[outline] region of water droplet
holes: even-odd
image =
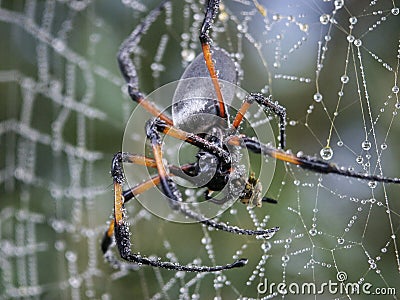
[[[181,55],[183,60],[187,62],[191,62],[195,57],[195,53],[194,50],[190,49],[184,49],[183,51],[182,49]]]
[[[355,39],[354,36],[350,35],[347,36],[347,41],[350,43],[352,43],[354,40]]]
[[[354,40],[354,45],[358,47],[360,47],[362,45],[362,41],[358,39]]]
[[[320,16],[320,20],[321,24],[325,25],[329,23],[330,19],[330,15],[326,14],[324,14]]]
[[[299,27],[300,30],[304,32],[307,32],[309,28],[308,24],[300,24]]]
[[[377,184],[377,182],[375,181],[369,181],[368,184],[368,186],[372,189],[376,188]]]
[[[392,92],[396,94],[400,91],[398,90],[400,90],[398,86],[395,85],[394,87],[393,85]]]
[[[58,52],[63,52],[65,50],[66,46],[65,44],[62,40],[58,39],[54,39],[52,42],[52,45],[54,49]]]
[[[371,142],[368,141],[368,140],[364,140],[366,141],[363,141],[361,145],[363,150],[367,151],[370,150],[371,146]]]
[[[317,102],[321,102],[323,98],[323,96],[319,93],[315,93],[313,97],[313,99]]]
[[[283,256],[282,257],[282,261],[284,262],[288,262],[290,259],[289,255],[285,255]]]
[[[371,269],[375,269],[377,266],[375,263],[371,263],[370,267]]]
[[[268,242],[266,242],[261,245],[261,249],[265,252],[269,251],[271,248],[271,244]]]
[[[357,21],[358,21],[356,17],[353,17],[349,18],[349,20],[350,24],[354,24],[353,25],[357,23]]]
[[[320,152],[320,157],[321,155],[322,159],[326,160],[330,160],[333,156],[333,151],[331,147],[327,146],[323,148],[322,148]]]
[[[21,86],[25,89],[29,89],[29,90],[34,88],[35,84],[35,83],[32,79],[28,78],[27,78],[23,80],[21,85],[23,85]]]
[[[224,10],[223,12],[222,12],[218,15],[218,19],[222,22],[226,22],[229,18],[228,12],[227,14]]]
[[[339,140],[337,143],[338,146],[341,147],[344,145],[343,141]]]
[[[237,24],[237,28],[239,32],[243,33],[247,33],[248,28],[246,27],[248,26],[242,23],[238,25]]]
[[[342,8],[344,4],[344,0],[336,0],[335,2],[334,0],[335,9],[338,10]]]
[[[71,251],[67,251],[65,254],[66,259],[70,262],[76,262],[77,258],[77,257],[76,253],[75,253]]]
[[[382,151],[383,150],[387,149],[387,144],[386,143],[382,143],[381,146]]]
[[[68,279],[68,281],[71,286],[71,287],[75,288],[79,288],[81,284],[81,279],[77,277],[72,277]]]
[[[314,228],[313,228],[309,230],[309,232],[311,236],[315,236],[317,234],[317,230]]]
[[[399,13],[399,8],[396,7],[392,9],[391,12],[393,15],[398,15]]]
[[[57,241],[56,241],[54,245],[56,250],[59,251],[63,251],[66,247],[65,242],[60,240],[59,240]]]
[[[339,238],[337,241],[339,245],[340,243],[340,245],[344,243],[344,239],[343,238]]]
[[[363,157],[361,156],[357,156],[356,161],[358,164],[362,164],[363,162]]]
[[[210,238],[206,237],[204,237],[201,239],[201,243],[204,244],[210,244],[211,242]]]
[[[342,75],[344,76],[341,76],[341,82],[344,83],[348,83],[349,79],[350,78],[346,75]]]

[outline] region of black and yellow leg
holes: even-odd
[[[163,192],[175,201],[180,201],[181,197],[179,192],[170,177],[175,174],[179,174],[178,170],[188,174],[193,173],[193,165],[189,164],[181,167],[170,166],[171,174],[167,174],[163,165],[160,138],[156,129],[150,137],[152,143],[154,154],[154,159],[128,153],[118,153],[114,156],[112,164],[112,173],[114,184],[114,218],[104,235],[101,246],[103,253],[106,253],[112,242],[112,235],[114,234],[117,246],[121,257],[127,261],[142,264],[176,270],[198,272],[214,272],[243,266],[247,263],[247,259],[241,259],[237,260],[231,264],[220,266],[212,266],[181,265],[169,262],[164,262],[157,259],[153,260],[131,252],[131,247],[129,228],[125,221],[124,210],[124,204],[135,196],[142,193],[156,185],[160,184],[164,182],[162,186]],[[157,167],[159,174],[127,191],[122,192],[122,185],[124,181],[124,176],[122,166],[122,162],[134,163],[151,167]],[[259,230],[255,231],[243,229],[216,222],[211,220],[207,220],[202,216],[180,205],[179,211],[190,217],[199,221],[208,226],[234,233],[243,234],[250,234],[267,235],[276,232],[278,228],[266,230]],[[118,266],[117,262],[113,261],[114,265]]]
[[[376,175],[354,172],[348,169],[339,167],[337,165],[320,160],[314,157],[306,156],[297,156],[290,153],[287,153],[280,149],[277,149],[271,146],[263,144],[255,139],[244,136],[233,136],[228,142],[229,144],[239,146],[245,147],[253,152],[258,153],[272,157],[285,162],[300,166],[301,168],[310,170],[314,172],[325,174],[335,174],[369,181],[373,181],[387,183],[393,183],[400,184],[400,178],[393,178]]]
[[[121,45],[117,57],[121,72],[127,84],[128,89],[128,93],[133,101],[137,102],[139,104],[150,113],[154,116],[159,118],[171,125],[173,124],[172,119],[160,111],[153,103],[146,99],[140,91],[137,72],[135,67],[132,61],[131,56],[140,40],[141,36],[146,33],[151,24],[152,24],[159,15],[161,11],[169,1],[162,1],[162,3],[148,14],[144,21],[135,28],[130,35]]]
[[[246,112],[247,112],[253,102],[254,101],[249,101],[249,100],[246,96],[246,98],[242,105],[238,111],[232,124],[232,127],[236,129],[238,128],[242,121]]]
[[[211,49],[210,44],[209,31],[213,22],[215,18],[218,13],[219,7],[219,0],[207,0],[206,7],[205,15],[202,26],[200,30],[200,34],[199,38],[201,43],[203,55],[205,60],[206,65],[213,83],[217,98],[215,101],[215,105],[218,116],[222,118],[227,118],[227,114],[225,105],[222,94],[220,85],[218,79],[217,72],[213,61]]]
[[[252,93],[247,95],[241,107],[237,113],[232,125],[233,128],[237,129],[241,123],[243,119],[245,114],[255,100],[260,106],[261,106],[270,110],[279,117],[280,135],[280,148],[283,149],[285,148],[285,144],[286,136],[285,132],[286,128],[286,109],[282,106],[270,100],[271,99],[263,95],[258,93]]]
[[[158,119],[152,119],[147,122],[146,127],[146,134],[149,136],[154,129],[157,131],[175,138],[181,140],[185,141],[216,156],[221,159],[228,163],[230,162],[230,153],[217,145],[197,135],[192,133],[186,132],[180,129],[170,125],[163,121]]]
[[[148,265],[154,267],[162,268],[180,271],[197,272],[213,272],[235,268],[244,266],[248,261],[245,259],[239,259],[230,264],[219,266],[209,266],[187,265],[182,265],[175,263],[166,261],[162,261],[157,258],[151,259],[140,255],[131,251],[131,245],[129,228],[124,219],[122,196],[122,194],[119,201],[116,197],[114,212],[115,210],[114,219],[114,233],[117,245],[120,255],[124,260],[142,265]]]
[[[160,183],[160,176],[156,175],[142,183],[139,184],[132,188],[122,192],[122,185],[125,180],[122,163],[129,163],[156,168],[157,166],[156,161],[152,158],[150,158],[140,155],[133,154],[125,152],[119,152],[113,156],[111,171],[114,184],[114,221],[110,222],[108,230],[104,234],[101,246],[103,253],[107,252],[108,249],[112,242],[112,238],[114,231],[115,223],[120,222],[123,218],[122,212],[123,205],[137,195],[141,194]],[[181,168],[175,167],[170,168],[176,173],[178,173],[177,169],[184,171],[188,171],[191,169],[191,165],[185,165]]]
[[[116,227],[123,225],[124,220],[123,219],[123,206],[122,185],[114,180],[114,217],[112,222],[110,222],[108,230],[105,233],[101,244],[101,248],[104,254],[105,253],[106,253],[108,249],[112,242],[112,237],[114,233]]]
[[[169,175],[166,171],[163,162],[161,146],[161,140],[159,134],[160,128],[157,127],[157,123],[149,121],[146,126],[147,136],[151,143],[153,150],[158,172],[160,177],[160,183],[163,192],[170,200],[171,206],[185,215],[206,225],[214,228],[232,233],[247,235],[269,235],[278,231],[279,227],[263,230],[252,230],[239,228],[236,226],[231,226],[211,220],[193,211],[189,210],[186,206],[182,205],[184,203],[181,194],[176,185],[171,179]]]
[[[217,266],[180,265],[176,263],[169,262],[156,259],[149,259],[131,251],[131,245],[129,228],[125,221],[124,210],[124,199],[122,189],[122,185],[124,178],[122,167],[122,161],[136,161],[153,167],[155,162],[158,172],[158,176],[152,178],[148,181],[139,185],[135,189],[130,192],[133,194],[143,192],[155,184],[160,183],[165,194],[175,201],[181,201],[177,189],[174,194],[175,186],[167,173],[163,164],[161,148],[161,141],[158,132],[154,129],[148,137],[152,144],[154,155],[154,161],[150,159],[142,158],[124,153],[118,153],[114,158],[112,165],[112,173],[114,181],[114,221],[105,234],[102,244],[102,249],[105,253],[111,243],[111,233],[113,228],[116,242],[120,255],[125,260],[130,262],[179,271],[202,272],[213,272],[235,268],[244,266],[247,262],[247,259],[239,259],[230,264]]]
[[[173,122],[171,118],[164,113],[163,113],[151,102],[145,98],[141,95],[136,98],[134,98],[138,92],[134,91],[134,89],[130,87],[128,87],[128,92],[132,99],[133,99],[151,114],[156,117],[159,118],[165,122],[170,125],[173,125]]]
[[[101,244],[101,248],[104,254],[108,249],[112,242],[112,237],[114,233],[115,224],[123,222],[123,212],[124,204],[134,197],[148,190],[156,185],[158,185],[160,181],[159,177],[157,175],[144,182],[139,184],[133,188],[122,192],[122,188],[121,184],[114,182],[114,217],[112,222],[110,222],[109,227],[105,233]]]

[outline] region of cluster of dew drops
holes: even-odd
[[[328,145],[323,147],[320,151],[320,155],[323,160],[331,160],[334,153],[332,148]],[[331,22],[335,22],[334,18],[327,14],[322,14],[320,17],[321,24],[326,25]],[[359,47],[362,45],[362,41],[358,39],[351,35],[347,35],[347,41],[354,44],[355,46]],[[334,0],[335,9],[333,13],[334,15],[338,9],[343,8],[344,2],[343,0]],[[361,148],[365,151],[370,150],[371,146],[371,141],[366,140],[361,143]],[[319,104],[323,99],[323,95],[317,91],[313,96],[313,100]],[[347,84],[349,81],[349,77],[347,74],[343,74],[340,79],[343,84]],[[357,17],[353,16],[349,18],[349,22],[351,27],[357,23],[358,21]],[[400,11],[400,8],[396,7],[391,9],[391,13],[395,16],[399,15]],[[397,85],[393,85],[392,91],[395,95],[399,93],[400,89]],[[362,156],[358,156],[356,159],[357,163],[362,164],[363,160]],[[387,144],[382,142],[381,149],[384,150],[387,148]],[[398,101],[395,105],[395,109],[400,109],[400,104]],[[338,141],[338,146],[343,146],[343,141]],[[400,48],[398,51],[398,58],[400,58]],[[371,1],[371,5],[374,5],[376,1]],[[375,29],[372,26],[370,29],[371,30]],[[339,96],[342,96],[341,92],[339,92]],[[379,11],[374,13],[377,14],[381,12]],[[326,40],[328,37],[326,35]]]

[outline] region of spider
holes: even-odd
[[[207,189],[204,195],[206,200],[217,203],[223,203],[232,198],[241,200],[244,204],[260,207],[262,202],[277,202],[261,195],[261,184],[252,172],[247,179],[235,178],[235,149],[241,148],[288,163],[293,164],[314,172],[326,174],[331,173],[365,180],[389,183],[400,183],[400,179],[367,174],[357,173],[309,156],[297,156],[284,151],[285,141],[286,109],[269,98],[259,93],[251,93],[246,96],[232,121],[229,115],[229,110],[225,101],[227,93],[223,93],[225,85],[236,84],[237,74],[235,64],[227,52],[223,49],[211,46],[209,31],[219,10],[219,0],[207,0],[205,4],[205,15],[200,31],[200,39],[202,51],[186,69],[181,78],[183,80],[193,78],[198,82],[205,78],[207,82],[207,86],[190,83],[179,85],[175,94],[182,94],[187,101],[175,101],[172,106],[173,118],[161,111],[140,92],[136,69],[130,57],[136,44],[165,7],[169,1],[165,0],[148,14],[141,24],[137,26],[122,44],[118,54],[119,67],[127,83],[128,92],[133,101],[140,105],[155,117],[145,123],[145,131],[153,153],[153,158],[120,151],[113,157],[111,171],[114,187],[114,216],[103,238],[101,247],[104,254],[108,251],[114,237],[120,256],[130,263],[180,271],[201,272],[213,272],[246,266],[247,259],[243,258],[229,264],[213,266],[193,265],[183,265],[162,260],[158,258],[152,259],[132,252],[129,229],[125,219],[124,205],[136,196],[158,184],[171,207],[184,215],[210,227],[236,234],[255,235],[268,238],[280,229],[276,227],[265,230],[256,230],[244,229],[214,221],[186,207],[181,193],[171,177],[176,176],[195,181],[201,178],[208,178],[200,184]],[[279,148],[262,143],[255,138],[246,136],[238,132],[245,114],[254,102],[275,114],[279,119]],[[167,165],[163,157],[161,135],[167,135],[195,146],[199,149],[194,162],[180,166]],[[125,178],[122,163],[143,165],[158,170],[156,175],[130,189],[123,191]],[[238,191],[232,187],[222,199],[213,198],[211,191],[221,191],[230,182],[232,186],[240,187]],[[205,95],[195,99],[191,92],[199,87],[203,90],[211,90],[217,97],[211,98]],[[217,122],[202,118],[203,113],[217,117]],[[199,126],[200,134],[189,131]],[[217,68],[221,71],[218,75]]]

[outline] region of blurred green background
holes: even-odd
[[[267,278],[269,282],[312,282],[320,284],[335,279],[339,270],[347,273],[349,282],[370,282],[376,287],[399,287],[400,262],[398,248],[400,202],[398,186],[380,184],[371,189],[366,182],[330,175],[323,176],[278,162],[267,196],[278,200],[278,205],[264,205],[261,209],[249,211],[239,202],[220,217],[221,221],[247,228],[280,226],[281,230],[270,241],[212,231],[197,224],[183,224],[168,222],[149,213],[136,201],[128,206],[134,251],[191,264],[197,257],[206,265],[230,263],[235,255],[250,258],[247,267],[218,274],[185,274],[143,267],[136,270],[114,270],[104,259],[100,250],[100,241],[112,212],[112,181],[109,174],[112,155],[121,149],[125,125],[135,106],[125,93],[124,83],[117,66],[116,55],[120,44],[159,1],[80,1],[2,0],[0,4],[0,34],[2,41],[0,60],[0,194],[0,299],[21,298],[45,299],[190,298],[260,298],[268,295],[257,293],[257,285]],[[341,9],[338,1],[258,1],[266,8],[266,17],[257,9],[255,1],[224,1],[212,32],[213,42],[233,54],[241,69],[241,87],[250,92],[261,90],[286,107],[288,116],[287,149],[319,157],[320,150],[326,145],[333,119],[334,123],[330,145],[334,152],[333,161],[341,166],[353,168],[357,171],[399,177],[399,147],[398,94],[393,87],[398,86],[399,54],[399,1],[347,1]],[[144,35],[133,56],[137,66],[141,89],[146,93],[179,78],[187,64],[180,54],[184,49],[199,53],[198,28],[202,19],[203,5],[195,1],[174,1]],[[373,144],[370,150],[362,150],[361,143],[367,139]],[[316,298],[338,298],[347,296],[325,293]],[[271,126],[277,134],[277,121],[273,118],[270,123],[255,126]],[[323,95],[323,102],[316,102],[313,98],[317,91]],[[346,72],[350,83],[342,84],[341,78]],[[142,138],[144,124],[138,124],[137,131]],[[349,36],[363,41],[358,48]],[[165,51],[160,50],[160,42],[167,38]],[[365,295],[346,295],[355,299],[365,299]],[[161,106],[170,104],[171,99],[164,99]],[[141,201],[152,198],[144,194]]]

